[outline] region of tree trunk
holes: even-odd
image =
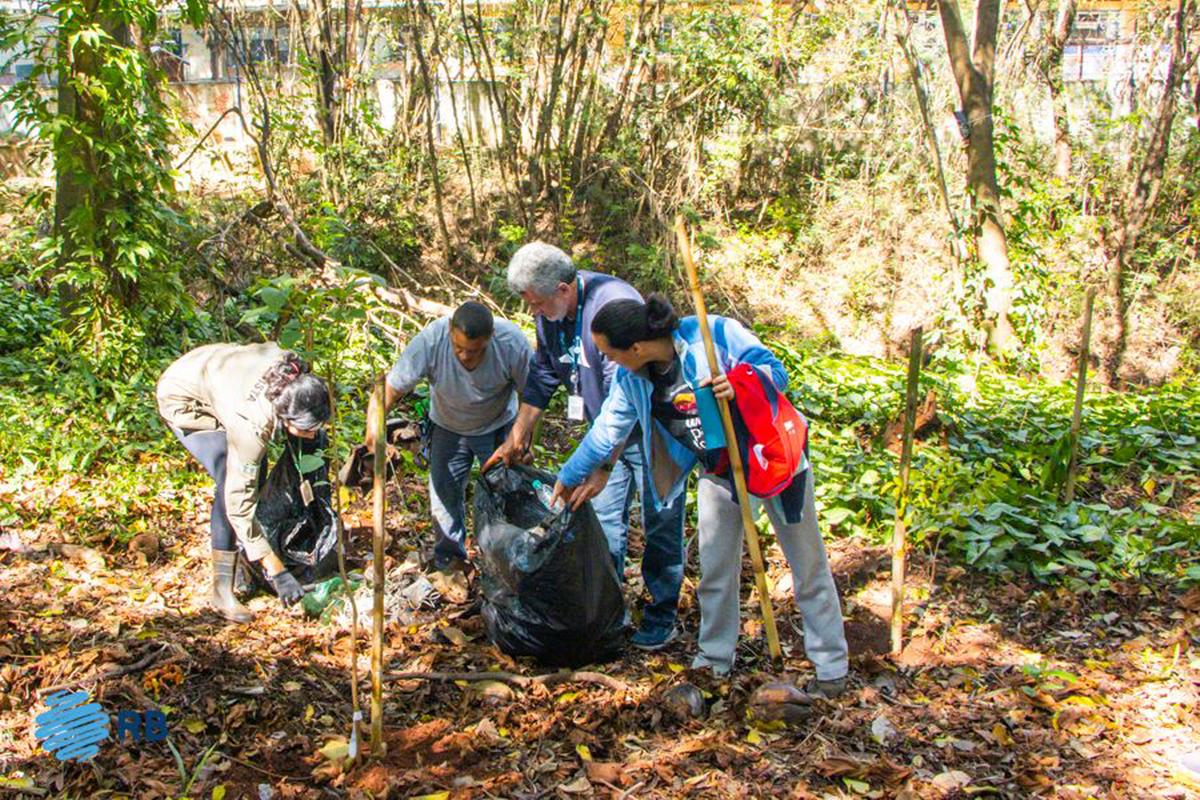
[[[956,0],[937,0],[951,65],[969,130],[967,141],[967,184],[973,199],[978,255],[984,266],[988,286],[985,292],[986,321],[989,350],[1001,357],[1012,350],[1015,344],[1010,318],[1014,281],[1008,254],[995,167],[993,135],[992,104],[995,52],[1001,0],[979,0],[976,13],[974,52],[969,49]]]
[[[1042,66],[1051,101],[1054,138],[1054,176],[1064,183],[1069,181],[1071,174],[1072,155],[1062,68],[1062,61],[1066,44],[1076,15],[1076,0],[1064,0],[1058,10],[1053,29],[1048,31],[1045,46],[1045,55]]]
[[[425,113],[425,130],[427,153],[429,157],[438,223],[443,245],[443,259],[448,265],[452,252],[450,237],[446,221],[444,198],[434,134],[434,119],[437,112],[436,93],[437,89],[421,43],[421,25],[410,7],[411,29],[411,42],[419,63],[423,90],[426,98]]]
[[[929,108],[928,97],[921,78],[919,64],[911,45],[911,22],[907,10],[894,8],[897,14],[904,14],[904,23],[903,27],[898,20],[895,37],[905,59],[920,111],[931,158],[935,167],[939,192],[951,227],[953,255],[961,268],[963,254],[961,244],[962,238],[961,227],[953,208],[946,183],[940,146]]]
[[[1108,352],[1102,362],[1102,378],[1109,386],[1117,387],[1127,345],[1128,313],[1125,286],[1129,264],[1140,243],[1140,238],[1158,200],[1169,151],[1171,132],[1176,111],[1176,93],[1182,76],[1194,65],[1198,52],[1190,52],[1188,36],[1196,5],[1195,0],[1179,0],[1174,14],[1171,48],[1161,95],[1143,157],[1118,213],[1118,226],[1109,238],[1109,274],[1107,284],[1109,312]]]
[[[106,213],[118,209],[102,208],[107,193],[99,182],[106,181],[108,173],[101,165],[94,143],[85,137],[70,132],[59,135],[55,146],[59,153],[73,152],[78,160],[55,157],[55,199],[54,232],[62,243],[57,262],[60,269],[75,260],[83,243],[76,241],[68,219],[73,210],[82,206],[91,209],[95,219],[102,219]],[[60,35],[58,64],[69,65],[70,74],[58,76],[58,116],[74,121],[78,126],[67,126],[67,132],[80,127],[95,131],[105,129],[102,113],[93,101],[80,95],[75,86],[79,83],[96,83],[98,74],[105,66],[94,49],[82,41],[77,42],[71,55],[67,53],[68,44]],[[112,282],[111,289],[118,300],[126,303],[132,300],[133,283],[112,269],[114,259],[113,242],[106,242],[104,252],[84,257],[98,260]],[[103,12],[98,1],[87,8],[91,20],[122,46],[132,45],[132,33],[128,25]],[[69,314],[79,297],[79,288],[63,283],[60,292],[60,303]],[[64,21],[59,30],[69,30],[71,26]],[[120,131],[108,131],[114,138]]]

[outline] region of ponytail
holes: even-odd
[[[301,429],[310,430],[317,428],[327,422],[331,415],[328,390],[324,381],[311,373],[309,365],[292,351],[285,351],[283,358],[268,369],[263,376],[265,386],[264,395],[270,400],[278,418]]]
[[[639,342],[669,337],[678,325],[679,318],[669,300],[661,294],[653,293],[647,297],[645,303],[630,299],[616,300],[605,305],[596,313],[591,325],[591,332],[605,336],[611,346],[619,350],[626,350]]]
[[[310,373],[310,366],[295,353],[290,351],[285,351],[283,359],[271,366],[263,375],[265,386],[264,395],[273,403],[289,385],[301,375]]]

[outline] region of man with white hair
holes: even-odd
[[[631,285],[615,277],[577,269],[567,254],[558,248],[540,241],[524,245],[511,259],[507,273],[508,286],[525,300],[536,319],[537,347],[517,417],[508,438],[488,462],[521,460],[528,453],[535,424],[560,385],[566,388],[568,418],[591,423],[599,413],[617,366],[600,353],[589,333],[592,319],[599,309],[614,299],[643,299]],[[641,623],[630,642],[645,650],[658,650],[677,637],[675,619],[684,566],[683,526],[684,498],[657,512],[647,501],[649,475],[639,433],[631,436],[626,446],[598,468],[583,484],[605,534],[619,577],[623,577],[630,507],[635,488],[642,499],[642,516],[645,540],[641,572],[652,602],[644,608]]]

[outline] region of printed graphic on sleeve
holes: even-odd
[[[98,745],[109,737],[109,718],[99,703],[90,702],[90,694],[85,691],[68,692],[58,691],[46,697],[44,701],[49,709],[37,716],[35,735],[44,749],[62,761],[87,761],[99,752]]]

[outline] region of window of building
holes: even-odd
[[[1109,10],[1078,11],[1069,39],[1068,44],[1105,44],[1117,42],[1120,35],[1120,12]]]

